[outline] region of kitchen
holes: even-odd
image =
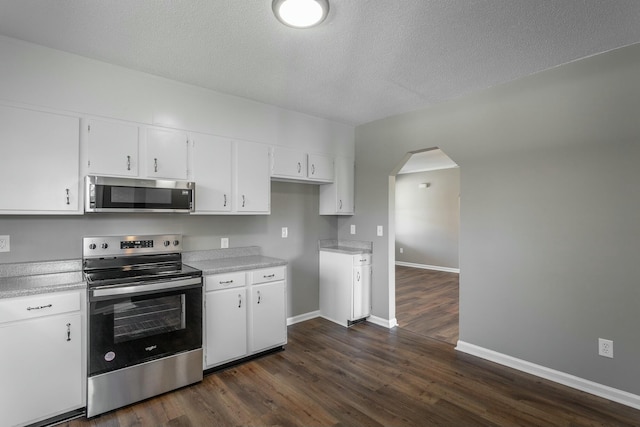
[[[3,37],[0,50],[3,59],[1,88],[2,98],[14,106],[40,107],[48,111],[80,114],[89,118],[103,118],[185,130],[271,144],[348,157],[354,157],[354,130],[353,126],[205,90],[153,76]],[[2,217],[3,235],[11,235],[11,252],[2,255],[2,263],[60,259],[78,259],[81,255],[81,241],[83,236],[121,234],[133,231],[143,234],[163,233],[168,230],[185,235],[185,250],[219,249],[221,238],[228,237],[232,247],[259,246],[265,255],[287,259],[291,264],[291,280],[297,284],[288,294],[287,312],[290,317],[303,316],[319,309],[312,295],[317,295],[317,241],[324,238],[349,237],[348,220],[332,216],[319,216],[319,187],[315,185],[275,182],[271,183],[271,215],[231,216],[168,216],[148,218],[125,214],[102,217],[83,215],[42,216],[10,215]],[[372,217],[358,224],[357,238],[386,244],[386,238],[378,239],[374,232],[379,217]],[[282,227],[288,227],[288,238],[281,238]],[[385,319],[386,308],[378,308],[377,312]]]

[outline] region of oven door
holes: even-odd
[[[150,282],[115,287],[95,288],[89,289],[89,347],[88,375],[92,376],[186,351],[202,348],[202,277],[170,281]]]

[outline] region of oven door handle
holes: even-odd
[[[130,286],[124,286],[105,288],[99,288],[91,290],[91,297],[99,297],[118,296],[134,294],[140,294],[159,291],[169,289],[179,290],[187,287],[202,286],[202,277],[194,278],[158,282],[147,284],[138,284]]]

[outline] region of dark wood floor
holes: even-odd
[[[400,266],[396,266],[396,318],[400,327],[420,335],[441,340],[455,345],[458,339],[459,323],[459,275],[454,273]]]
[[[105,427],[274,425],[285,426],[325,426],[504,425],[552,426],[639,425],[639,411],[458,352],[450,344],[421,336],[401,328],[391,330],[365,322],[348,329],[320,318],[289,326],[289,342],[285,350],[205,377],[203,382],[89,420],[81,419],[62,424],[68,427],[101,426]]]

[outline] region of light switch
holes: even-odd
[[[8,235],[1,235],[0,238],[0,252],[10,252],[10,236]]]
[[[229,239],[227,238],[221,238],[221,248],[228,248],[229,246]]]
[[[356,233],[356,228],[355,224],[352,224],[350,227],[350,234],[355,235]]]
[[[377,236],[381,237],[382,235],[383,237],[383,227],[384,226],[381,225],[377,226]]]
[[[288,227],[282,227],[281,234],[282,238],[287,238],[288,236]]]

